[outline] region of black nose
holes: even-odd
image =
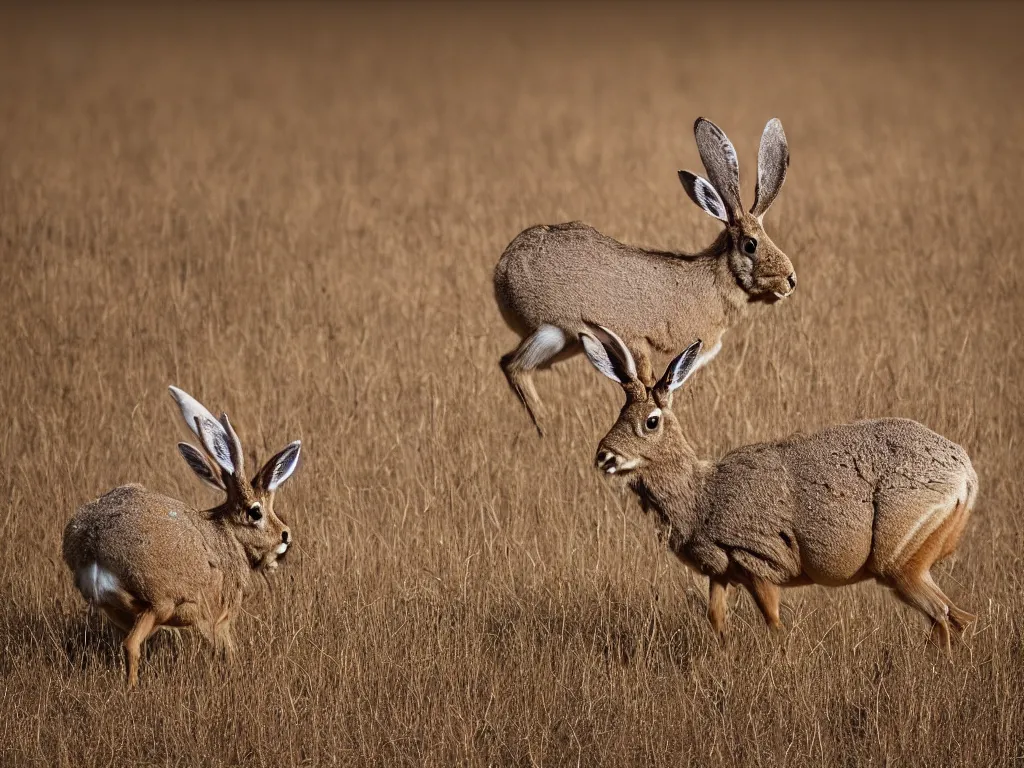
[[[290,538],[289,531],[285,530],[281,533],[282,542],[286,544],[288,543]]]
[[[797,283],[795,273],[791,273],[787,278],[790,288],[793,289],[795,288]]]

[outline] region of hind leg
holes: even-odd
[[[945,604],[948,612],[948,618],[954,629],[959,632],[963,632],[967,626],[973,623],[977,620],[977,616],[968,612],[962,610],[953,603],[935,583],[929,570],[922,576],[925,581],[936,593]]]
[[[961,504],[958,514],[951,517],[948,523],[935,532],[933,536],[941,539],[939,546],[939,552],[935,562],[943,559],[952,554],[956,550],[970,514],[970,510]],[[935,583],[929,569],[925,572],[924,578],[946,604],[951,622],[956,630],[961,632],[970,624],[976,621],[976,615],[962,610],[955,605]]]
[[[887,580],[903,601],[921,611],[933,621],[933,639],[950,653],[949,617],[950,613],[948,601],[935,585],[928,570],[942,552],[949,523],[945,523],[925,539],[919,548],[889,575]]]
[[[901,600],[919,611],[932,620],[933,624],[932,636],[937,645],[945,649],[947,653],[951,652],[948,616],[948,607],[937,592],[928,584],[920,574],[901,574],[889,579],[889,585],[894,589]]]
[[[151,607],[139,614],[133,626],[123,641],[123,646],[125,653],[129,689],[136,687],[138,683],[138,666],[141,653],[141,646],[156,628],[156,613]]]
[[[541,404],[533,383],[532,372],[549,362],[565,349],[568,340],[564,331],[553,325],[543,324],[522,340],[516,349],[502,357],[500,364],[510,386],[525,408],[539,434],[543,437],[543,431],[538,420]]]
[[[929,538],[922,549],[930,549],[937,552],[935,558],[922,573],[922,578],[946,605],[949,621],[958,632],[962,632],[970,624],[977,620],[976,616],[958,608],[935,582],[930,570],[934,564],[950,555],[956,550],[970,514],[970,510],[960,503],[955,512]]]
[[[876,529],[885,529],[887,520],[894,524],[886,530],[887,536],[875,538],[885,541],[898,542],[897,546],[873,552],[873,556],[882,566],[875,571],[883,582],[894,588],[901,599],[924,613],[934,621],[933,637],[949,651],[949,627],[951,623],[958,631],[974,620],[974,616],[957,608],[934,582],[930,570],[934,563],[952,553],[956,548],[970,513],[970,499],[962,500],[962,489],[954,489],[950,495],[935,497],[925,493],[909,499],[905,497],[894,504],[892,499],[876,498]],[[919,517],[915,527],[909,535],[902,533],[908,514]],[[912,507],[921,508],[921,513],[913,514]]]
[[[953,554],[958,546],[970,515],[971,510],[965,506],[961,504],[955,514],[951,516],[948,522],[932,535],[943,537],[936,563]]]

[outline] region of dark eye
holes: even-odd
[[[747,238],[743,244],[743,249],[746,254],[751,255],[756,254],[757,244],[757,240],[753,238]]]
[[[256,503],[247,509],[247,516],[250,521],[257,522],[262,519],[263,515],[260,504]]]
[[[657,414],[651,414],[646,420],[646,426],[647,430],[651,431],[656,430],[660,422],[660,416]]]

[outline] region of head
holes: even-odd
[[[596,460],[596,467],[607,474],[627,476],[640,471],[647,465],[678,457],[679,451],[688,449],[678,421],[671,410],[673,394],[699,366],[702,343],[699,339],[673,360],[662,377],[653,388],[648,388],[639,380],[633,356],[619,337],[607,328],[592,325],[592,331],[579,335],[587,356],[600,372],[622,386],[626,396],[626,401],[615,424],[599,444]]]
[[[180,409],[185,422],[200,441],[202,451],[189,443],[178,443],[179,450],[188,465],[203,482],[225,493],[226,501],[218,510],[218,518],[228,526],[232,534],[243,547],[253,568],[260,570],[274,569],[293,543],[290,528],[274,510],[275,491],[293,474],[297,466],[301,446],[299,441],[293,442],[275,455],[249,480],[245,475],[244,457],[241,443],[225,413],[218,420],[200,403],[182,390],[172,386],[170,390]]]
[[[726,227],[724,238],[727,262],[737,283],[747,294],[750,300],[773,303],[790,295],[796,286],[796,276],[790,260],[768,237],[763,228],[763,218],[783,185],[789,163],[788,146],[781,122],[775,117],[768,122],[762,134],[758,156],[758,175],[754,203],[749,212],[744,211],[740,201],[738,159],[734,147],[721,129],[705,118],[698,118],[694,130],[699,153],[708,175],[708,180],[687,171],[679,171],[679,177],[690,198],[705,212],[723,222]]]

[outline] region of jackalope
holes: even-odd
[[[141,645],[160,627],[195,627],[224,655],[231,657],[234,647],[230,627],[255,574],[275,570],[293,541],[289,527],[274,509],[275,492],[297,467],[301,442],[293,442],[270,459],[250,480],[246,477],[241,442],[224,413],[219,420],[183,390],[170,388],[186,423],[200,441],[206,453],[185,442],[178,447],[187,464],[202,481],[227,494],[224,503],[204,512],[135,484],[118,487],[80,508],[65,527],[62,552],[80,593],[122,631],[129,687],[136,686]]]
[[[703,251],[693,255],[626,245],[581,222],[532,226],[521,233],[507,246],[494,271],[494,294],[506,323],[523,338],[516,348],[501,358],[502,371],[541,435],[539,416],[541,404],[533,384],[533,371],[581,352],[577,336],[591,324],[616,327],[635,358],[640,381],[653,386],[652,351],[668,356],[696,337],[711,343],[698,362],[701,366],[719,353],[723,334],[744,316],[752,302],[774,303],[792,294],[797,280],[790,260],[769,238],[762,227],[764,216],[781,189],[789,163],[789,150],[780,120],[770,119],[761,135],[755,201],[748,214],[741,205],[737,154],[727,136],[713,123],[700,117],[694,127],[696,143],[710,181],[683,170],[678,175],[689,197],[706,212],[726,225],[719,237]]]
[[[910,419],[888,418],[832,426],[814,434],[736,448],[717,461],[698,460],[671,409],[673,394],[696,369],[703,344],[698,340],[670,363],[663,377],[652,388],[640,380],[632,354],[620,338],[607,328],[595,328],[580,335],[587,355],[596,368],[623,387],[627,399],[614,426],[599,443],[596,466],[609,475],[624,476],[645,510],[651,512],[667,534],[670,548],[682,561],[709,578],[709,620],[720,637],[725,629],[727,585],[740,584],[749,590],[769,626],[779,628],[780,587],[810,584],[837,586],[874,578],[932,620],[934,639],[949,651],[949,625],[960,631],[976,617],[957,608],[934,582],[929,568],[956,549],[975,501],[979,482],[965,449]]]

